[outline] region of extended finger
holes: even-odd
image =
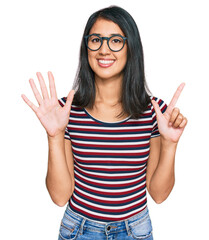
[[[21,96],[22,98],[31,109],[36,113],[38,108],[27,98],[23,93]]]
[[[157,119],[158,118],[162,115],[162,113],[160,109],[159,105],[155,100],[151,100],[151,102],[154,108],[156,115]]]
[[[64,108],[69,112],[70,112],[71,106],[73,99],[75,91],[76,90],[71,90],[68,95],[67,98]]]
[[[180,85],[177,89],[172,99],[167,108],[167,112],[170,113],[171,113],[176,104],[177,101],[185,85],[185,83],[184,83],[180,84]]]
[[[42,101],[42,98],[38,90],[37,89],[33,79],[30,79],[29,82],[31,87],[36,99],[39,104],[40,105]]]
[[[50,92],[51,98],[56,98],[57,100],[57,96],[55,84],[54,77],[52,73],[52,72],[49,71],[48,73],[49,83]]]
[[[46,85],[42,75],[40,72],[37,72],[36,74],[38,78],[40,85],[42,93],[44,99],[48,99],[49,97]]]

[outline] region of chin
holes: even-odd
[[[103,70],[95,71],[95,76],[101,79],[114,79],[121,78],[122,74],[123,76],[123,71],[114,71],[110,69],[101,69]]]
[[[109,79],[113,79],[121,77],[121,74],[114,74],[116,75],[112,74],[96,74],[95,72],[95,76],[100,79],[104,79],[108,80]]]

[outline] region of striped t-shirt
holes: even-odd
[[[100,222],[117,221],[123,220],[132,216],[143,210],[147,206],[146,187],[146,168],[149,155],[150,137],[156,137],[160,135],[158,129],[155,111],[151,103],[149,103],[147,112],[146,110],[139,119],[132,119],[128,117],[124,120],[112,123],[104,122],[96,119],[88,113],[86,109],[72,105],[68,124],[65,133],[65,139],[71,140],[74,163],[74,168],[75,186],[74,191],[69,201],[69,207],[75,212],[88,219],[95,220]],[[160,98],[150,97],[158,102],[162,112],[166,110],[167,105]],[[61,98],[59,102],[61,106],[65,106],[66,98]]]

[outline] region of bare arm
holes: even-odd
[[[181,114],[178,108],[174,108],[176,103],[185,84],[181,84],[178,88],[173,97],[164,114],[163,115],[158,105],[155,101],[151,101],[155,110],[158,124],[159,131],[161,135],[160,137],[152,138],[150,141],[150,155],[148,160],[147,171],[147,178],[146,182],[148,191],[156,203],[160,203],[164,201],[168,196],[172,190],[175,180],[175,171],[174,167],[175,161],[175,156],[178,142],[182,134],[187,123],[187,119]]]
[[[174,167],[175,163],[175,157],[176,149],[177,145],[175,144],[168,145],[164,142],[160,136],[158,137],[152,138],[150,142],[150,154],[147,167],[147,179],[146,183],[147,185],[147,189],[149,193],[156,203],[160,203],[164,201],[169,195],[173,188],[175,181],[175,171]]]
[[[73,160],[71,146],[71,140],[64,140],[64,133],[52,138],[48,137],[49,152],[48,157],[48,169],[46,179],[46,185],[49,193],[53,202],[59,206],[64,206],[68,201],[74,189],[74,183],[73,164]]]
[[[68,124],[71,106],[74,94],[74,90],[71,90],[67,98],[65,106],[61,107],[58,102],[55,85],[54,78],[51,72],[48,72],[50,93],[51,97],[49,95],[43,78],[41,73],[36,73],[41,87],[42,97],[37,89],[33,79],[30,79],[30,84],[36,99],[40,107],[37,107],[24,95],[21,96],[26,103],[35,113],[38,118],[45,129],[47,133],[48,139],[49,152],[48,161],[48,169],[46,178],[46,182],[47,188],[52,199],[57,205],[62,206],[66,204],[70,197],[72,193],[74,187],[73,164],[73,160],[72,153],[71,144],[70,140],[65,140],[64,135],[65,129]]]

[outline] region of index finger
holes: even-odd
[[[170,111],[172,111],[175,106],[178,99],[185,85],[185,83],[184,83],[180,84],[180,85],[177,89],[171,101],[168,106],[167,110]]]

